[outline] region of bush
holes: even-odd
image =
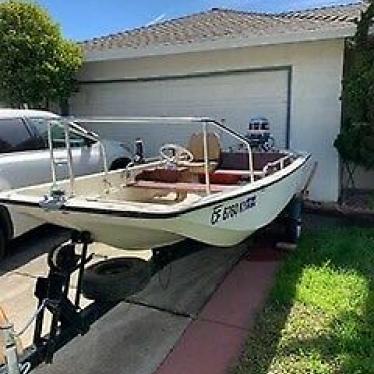
[[[348,56],[349,68],[343,84],[344,121],[341,133],[336,140],[334,144],[337,149],[343,161],[346,165],[350,164],[362,166],[367,169],[374,169],[374,62],[374,36],[369,34],[370,27],[373,25],[374,13],[374,0],[372,0],[358,23],[355,38],[348,44]]]
[[[353,162],[366,168],[367,169],[374,169],[374,126],[367,123],[357,123],[349,126],[341,132],[335,142],[335,145],[339,151],[344,162]]]

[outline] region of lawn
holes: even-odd
[[[366,373],[374,373],[374,229],[348,228],[339,228],[316,232],[305,233],[300,242],[298,251],[288,257],[279,273],[274,287],[265,308],[258,317],[256,325],[247,341],[241,361],[233,371],[235,374],[264,373]]]

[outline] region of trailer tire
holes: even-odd
[[[114,302],[123,300],[127,297],[140,291],[149,283],[151,276],[150,266],[147,261],[136,258],[121,257],[99,262],[85,269],[84,275],[82,281],[82,293],[86,298],[99,301],[110,302]]]
[[[4,230],[0,228],[0,260],[1,260],[5,257],[6,253],[6,249],[7,239]]]

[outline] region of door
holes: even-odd
[[[209,116],[220,120],[225,119],[227,125],[242,134],[246,133],[251,118],[261,116],[269,119],[272,133],[278,147],[285,147],[287,143],[288,99],[288,69],[264,71],[231,72],[192,77],[144,80],[140,81],[104,83],[82,85],[80,92],[74,99],[72,108],[75,115],[120,116]],[[114,124],[97,125],[91,125],[91,129],[108,138],[117,139],[133,139],[137,136],[143,137],[148,145],[154,143],[155,139],[169,134],[167,129],[162,130],[160,126],[153,129],[143,129],[139,126],[135,129]],[[170,134],[177,138],[177,134]]]

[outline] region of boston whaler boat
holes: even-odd
[[[289,202],[303,190],[311,173],[312,165],[309,154],[278,150],[263,152],[253,151],[248,140],[220,122],[207,118],[128,118],[88,119],[76,120],[77,123],[103,122],[123,124],[178,126],[192,126],[194,132],[185,146],[174,144],[164,144],[155,158],[145,158],[140,149],[137,159],[122,170],[109,171],[105,161],[103,173],[75,178],[70,146],[70,134],[84,134],[94,141],[100,141],[96,134],[84,130],[79,126],[68,121],[51,121],[49,131],[52,183],[8,191],[0,194],[0,204],[6,204],[20,213],[35,217],[43,221],[78,230],[91,232],[93,240],[126,249],[155,248],[187,238],[218,246],[232,246],[242,241],[254,232],[272,221],[282,212]],[[69,179],[61,181],[56,180],[56,163],[53,146],[52,125],[64,127],[68,163]],[[237,151],[224,151],[219,134],[225,134],[243,146]],[[105,160],[105,148],[101,149]]]
[[[121,301],[143,290],[152,277],[174,261],[189,254],[174,245],[172,251],[158,248],[188,238],[217,246],[232,246],[242,241],[254,232],[272,221],[293,201],[292,206],[301,206],[296,204],[311,179],[313,169],[309,154],[275,150],[269,145],[262,147],[255,141],[265,136],[260,127],[258,137],[243,137],[221,123],[208,118],[110,118],[112,119],[56,120],[50,121],[48,133],[52,183],[7,191],[0,194],[0,204],[5,204],[17,213],[24,214],[44,221],[74,229],[70,241],[54,247],[47,256],[48,276],[37,278],[34,295],[38,298],[38,307],[27,327],[35,318],[33,346],[19,357],[17,353],[16,336],[12,324],[6,322],[0,329],[4,337],[5,366],[0,364],[0,374],[16,374],[28,372],[42,363],[51,363],[55,353],[78,335],[86,334],[92,324],[112,309]],[[77,123],[91,123],[117,124],[134,125],[157,126],[157,138],[164,142],[170,136],[173,141],[186,133],[186,125],[193,129],[187,145],[161,144],[157,157],[145,158],[142,142],[138,139],[136,157],[125,169],[108,171],[105,148],[97,135],[82,128]],[[101,144],[104,171],[98,174],[75,178],[71,146],[71,133]],[[93,257],[88,254],[88,247],[94,240],[125,249],[152,248],[152,259],[147,261],[134,257],[120,257],[98,262],[86,267]],[[61,140],[65,140],[69,178],[61,181],[57,180],[57,170],[61,162],[55,157],[54,144],[61,145]],[[78,272],[74,302],[68,290],[74,272]],[[224,135],[241,144],[223,151]],[[64,128],[63,139],[54,139],[56,126]],[[81,307],[81,295],[94,301],[85,307]],[[47,309],[52,316],[48,322],[45,318]],[[135,129],[137,134],[142,131],[139,126]],[[177,125],[177,133],[170,129]],[[80,251],[75,251],[78,244]]]

